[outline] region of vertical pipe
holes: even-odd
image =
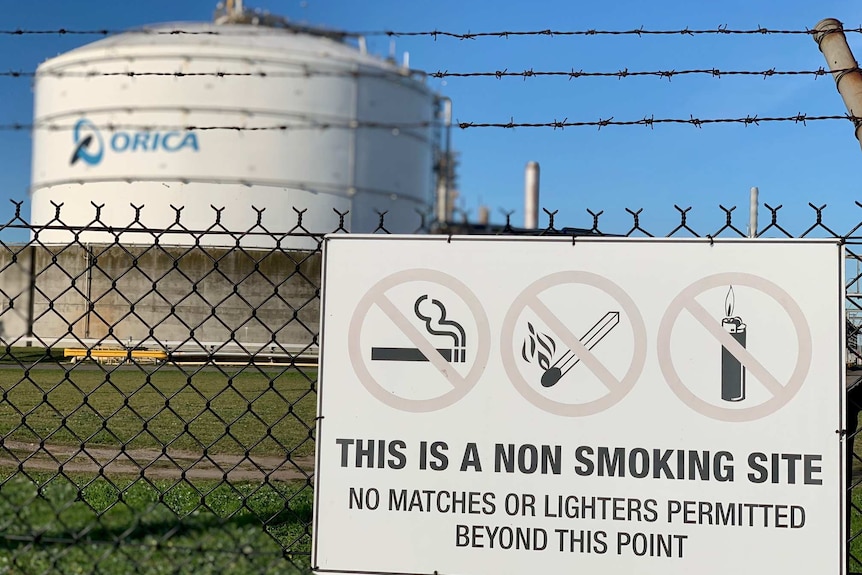
[[[838,90],[845,104],[848,113],[855,118],[862,117],[862,73],[847,43],[842,23],[835,19],[829,18],[820,21],[814,28],[815,32],[814,37],[830,68]],[[862,121],[854,119],[856,139],[862,144]]]
[[[441,180],[437,184],[436,215],[437,225],[444,226],[448,220],[448,200],[447,196],[448,194],[447,187]]]
[[[362,216],[354,217],[355,207],[355,197],[357,189],[358,178],[357,153],[357,144],[361,130],[359,129],[352,129],[348,141],[348,172],[350,175],[350,183],[347,192],[349,201],[348,206],[348,212],[345,218],[345,228],[349,233],[353,228],[352,223],[353,219],[358,219]],[[359,120],[359,113],[360,91],[362,90],[363,78],[361,75],[357,75],[355,82],[352,83],[353,89],[353,94],[352,107],[350,113],[350,122],[358,124]],[[355,67],[353,71],[358,71]]]
[[[524,225],[525,229],[537,229],[538,225],[540,174],[539,163],[532,161],[527,163],[525,171],[525,202]]]
[[[750,213],[748,229],[748,238],[757,238],[758,222],[758,205],[759,187],[752,187],[750,190]]]
[[[438,176],[437,191],[437,208],[436,213],[438,225],[443,225],[451,220],[451,205],[450,207],[451,186],[454,168],[452,164],[451,139],[452,109],[452,101],[448,98],[441,98],[444,107],[443,111],[444,119],[444,142],[443,161],[440,167],[442,175]]]
[[[87,308],[85,323],[85,328],[84,339],[90,339],[91,335],[91,315],[94,310],[93,308],[92,295],[92,279],[93,255],[90,243],[88,243],[85,244],[86,254],[86,292],[85,297]]]
[[[448,220],[447,215],[449,208],[446,201],[447,200],[446,195],[447,195],[446,186],[444,183],[438,180],[437,183],[437,224],[441,226],[445,225]]]
[[[446,220],[451,219],[452,213],[451,199],[452,189],[452,185],[454,181],[455,168],[453,164],[453,156],[451,140],[452,133],[451,129],[452,125],[452,100],[446,97],[444,101],[445,111],[445,150],[447,161],[447,176],[445,181],[446,191]]]
[[[29,284],[28,293],[29,297],[27,313],[27,330],[26,334],[27,338],[25,346],[31,348],[34,335],[35,307],[36,283],[37,276],[36,271],[36,246],[31,244],[29,250],[30,250],[29,267]]]

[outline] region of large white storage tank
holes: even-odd
[[[264,209],[260,224],[269,231],[290,231],[303,209],[302,228],[313,233],[332,232],[340,221],[334,210],[349,212],[344,227],[357,233],[374,231],[384,210],[387,231],[401,233],[415,232],[432,201],[433,169],[440,99],[402,66],[366,53],[362,41],[355,47],[335,35],[299,28],[228,24],[179,23],[109,37],[47,61],[39,67],[35,85],[35,124],[31,196],[33,225],[52,223],[60,203],[62,224],[81,227],[93,221],[98,204],[103,225],[123,229],[135,220],[135,206],[142,206],[140,221],[149,228],[175,228],[176,208],[182,207],[181,226],[199,231],[213,227],[216,208],[222,209],[219,228],[239,232],[258,227],[258,214],[253,208]],[[212,234],[200,238],[203,245],[236,245],[235,236]],[[69,242],[69,232],[45,230],[38,236],[43,243]],[[243,245],[264,247],[274,245],[270,237],[246,236]],[[81,242],[113,241],[103,233],[89,232],[79,235]],[[123,234],[123,243],[152,242],[151,235]],[[164,243],[195,243],[190,236],[175,234],[161,238]],[[282,247],[308,247],[301,239],[282,241]],[[194,34],[168,34],[169,30],[183,30]]]

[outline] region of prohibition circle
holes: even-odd
[[[788,293],[776,284],[759,276],[737,272],[730,272],[708,276],[695,282],[681,292],[670,304],[660,324],[657,343],[660,368],[671,390],[687,405],[699,413],[713,419],[729,422],[745,422],[760,419],[778,410],[789,402],[801,388],[808,374],[812,359],[812,344],[810,328],[801,309]],[[670,346],[672,331],[682,312],[686,310],[711,333],[729,346],[734,345],[731,337],[727,334],[727,342],[718,323],[694,298],[707,290],[728,285],[750,287],[770,296],[786,311],[795,329],[798,343],[798,355],[795,367],[786,385],[778,382],[758,360],[744,349],[737,349],[738,359],[772,395],[771,399],[752,407],[734,409],[717,406],[700,398],[685,385],[674,366]]]
[[[531,284],[518,296],[504,319],[501,338],[502,360],[504,368],[510,380],[518,392],[533,405],[546,412],[567,417],[589,416],[608,409],[620,401],[630,392],[643,370],[646,357],[646,332],[643,319],[633,300],[616,284],[604,277],[590,272],[580,271],[566,271],[549,275]],[[529,384],[518,369],[513,348],[514,337],[517,321],[523,311],[529,307],[560,337],[566,335],[571,344],[578,340],[545,306],[537,297],[544,291],[564,284],[575,284],[591,286],[603,291],[617,301],[630,322],[634,337],[632,358],[626,374],[619,380],[586,349],[582,349],[578,355],[581,360],[608,389],[608,393],[600,398],[586,403],[564,403],[555,401],[545,396]]]
[[[436,411],[448,407],[463,398],[478,382],[487,364],[490,352],[490,332],[488,318],[479,300],[467,286],[452,276],[439,271],[427,269],[412,269],[395,273],[381,280],[370,289],[357,304],[348,329],[348,352],[352,366],[360,382],[376,399],[389,406],[402,411],[419,413]],[[449,289],[462,299],[472,314],[477,328],[476,337],[472,338],[476,343],[473,363],[465,376],[461,376],[452,365],[435,352],[433,346],[419,331],[415,329],[388,298],[386,292],[397,286],[412,282],[424,282],[435,283]],[[442,395],[428,399],[414,399],[404,398],[385,388],[369,370],[362,353],[361,334],[366,316],[374,306],[380,308],[389,318],[425,355],[441,376],[448,381],[453,388]]]

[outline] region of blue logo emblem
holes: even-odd
[[[102,160],[104,153],[104,143],[101,134],[94,124],[87,119],[83,118],[76,123],[73,132],[73,137],[75,148],[69,164],[74,165],[80,160],[90,165],[98,165]]]
[[[123,131],[112,131],[107,146],[101,132],[93,122],[86,118],[81,118],[75,125],[73,131],[74,150],[69,165],[75,165],[79,160],[91,166],[99,165],[108,151],[115,153],[162,152],[173,153],[186,150],[199,152],[199,144],[196,132],[184,130],[161,131],[149,130]]]

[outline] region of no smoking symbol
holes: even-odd
[[[687,405],[699,413],[716,420],[731,422],[743,422],[757,420],[776,412],[790,401],[801,388],[808,374],[812,359],[812,344],[810,328],[800,307],[787,292],[769,280],[750,274],[730,272],[709,276],[698,281],[686,288],[671,302],[660,324],[657,340],[659,365],[666,380],[674,393]],[[761,292],[776,302],[786,313],[794,328],[798,352],[795,365],[789,378],[783,383],[756,357],[724,330],[719,320],[697,301],[696,297],[713,288],[727,288],[727,286],[742,286]],[[687,313],[733,357],[771,396],[765,401],[752,406],[739,408],[718,406],[703,399],[691,389],[691,381],[687,385],[680,376],[674,363],[674,351],[671,346],[672,335],[683,312]]]
[[[370,289],[359,302],[349,325],[348,338],[348,350],[351,363],[360,383],[379,401],[401,411],[419,413],[436,411],[450,406],[462,399],[478,382],[487,364],[490,351],[489,325],[487,316],[479,300],[464,283],[452,276],[439,271],[426,269],[414,269],[395,273],[381,280]],[[433,328],[429,317],[424,316],[420,310],[420,304],[429,301],[436,302],[443,313],[439,320],[440,327],[457,325],[463,334],[459,342],[470,341],[466,347],[448,350],[438,349],[432,339],[442,333]],[[400,361],[411,366],[410,381],[440,383],[445,390],[435,397],[420,399],[402,396],[403,381],[389,367],[388,360]],[[465,312],[471,317],[462,318],[466,326],[472,324],[470,339],[465,338],[462,325],[446,319],[445,306],[422,295],[429,286],[442,288],[463,303]],[[366,330],[376,334],[397,333],[405,337],[412,347],[406,348],[381,348],[363,345],[363,334]],[[407,306],[397,304],[390,296],[396,288],[422,285],[417,293],[421,296]],[[378,326],[369,320],[370,313],[377,308],[386,319]],[[433,369],[426,371],[420,367],[429,363]],[[416,317],[410,318],[409,310],[415,310]],[[417,318],[421,320],[424,330],[417,326]],[[464,366],[465,372],[459,372],[457,365]]]
[[[640,313],[630,296],[615,283],[600,275],[584,271],[566,271],[549,275],[528,286],[516,299],[504,319],[501,340],[503,366],[510,380],[521,395],[536,407],[552,414],[570,417],[589,416],[608,409],[623,399],[634,387],[644,367],[646,356],[646,329]],[[565,366],[576,361],[592,374],[603,388],[604,394],[599,398],[582,402],[565,402],[552,399],[545,389],[555,385],[564,371],[552,366],[545,373],[539,386],[525,378],[518,366],[523,357],[520,345],[520,319],[528,309],[546,325],[569,351],[562,358],[570,358],[560,365]],[[590,328],[583,337],[578,337],[567,322],[559,318],[559,311],[551,310],[541,297],[552,289],[590,288],[607,300],[612,301],[619,311],[604,310],[605,316],[591,327],[594,317],[582,329]],[[617,377],[592,351],[593,347],[622,320],[630,324],[632,336],[632,355],[623,377]]]

